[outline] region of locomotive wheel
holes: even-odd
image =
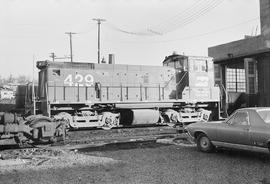
[[[165,122],[168,126],[173,127],[175,127],[176,124],[180,122],[181,118],[180,117],[179,112],[176,111],[171,109],[169,109],[162,113]]]
[[[65,123],[61,123],[61,125],[60,123],[56,129],[55,136],[56,134],[56,141],[64,141],[64,143],[67,135],[67,127]]]
[[[112,118],[106,117],[105,122],[105,126],[100,127],[104,130],[111,130],[109,129],[113,128],[113,122],[114,120]]]
[[[55,119],[60,120],[64,120],[66,123],[66,127],[67,129],[71,128],[71,125],[73,121],[72,117],[69,113],[63,112],[60,113],[54,116]],[[73,126],[72,128],[74,128]]]
[[[28,141],[30,140],[25,139],[27,138],[23,136],[23,133],[18,133],[14,138],[15,141],[19,147],[22,147],[28,145]]]
[[[103,121],[102,119],[103,125],[101,127],[102,129],[107,130],[111,129],[111,128],[119,126],[119,115],[114,114],[110,112],[107,112],[103,113]]]
[[[35,125],[36,125],[40,122],[45,122],[52,123],[52,120],[50,118],[42,116],[41,118],[41,116],[35,119],[30,123],[30,127],[33,128],[33,131],[37,130],[38,132],[39,135],[40,133],[40,127],[35,127]],[[51,137],[45,138],[38,137],[38,138],[34,140],[35,143],[44,144],[52,143],[56,141],[56,138],[55,137]]]

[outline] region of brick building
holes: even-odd
[[[270,106],[270,0],[260,0],[260,12],[261,34],[257,36],[248,36],[241,40],[236,41],[208,48],[208,55],[214,58],[215,70],[215,77],[216,83],[220,84],[223,92],[223,102],[229,104],[229,113],[240,107],[249,106]]]

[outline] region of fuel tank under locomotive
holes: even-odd
[[[158,110],[146,109],[128,109],[120,111],[121,116],[120,121],[120,125],[128,126],[135,125],[151,124],[158,123],[162,123],[161,120],[160,113]]]

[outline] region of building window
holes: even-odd
[[[222,75],[221,77],[221,69],[220,65],[216,64],[214,66],[214,75],[215,79],[221,79]]]
[[[255,66],[254,68],[255,63],[253,62],[248,62],[248,74],[255,74]]]
[[[249,82],[248,80],[249,86],[250,94],[255,94],[255,78],[253,77],[249,77]]]
[[[231,92],[246,92],[246,86],[245,71],[244,69],[232,68],[227,68],[227,90]]]

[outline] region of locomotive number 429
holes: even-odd
[[[73,86],[92,86],[94,82],[94,77],[90,74],[85,75],[79,74],[74,75],[70,74],[68,74],[64,81],[64,85]]]

